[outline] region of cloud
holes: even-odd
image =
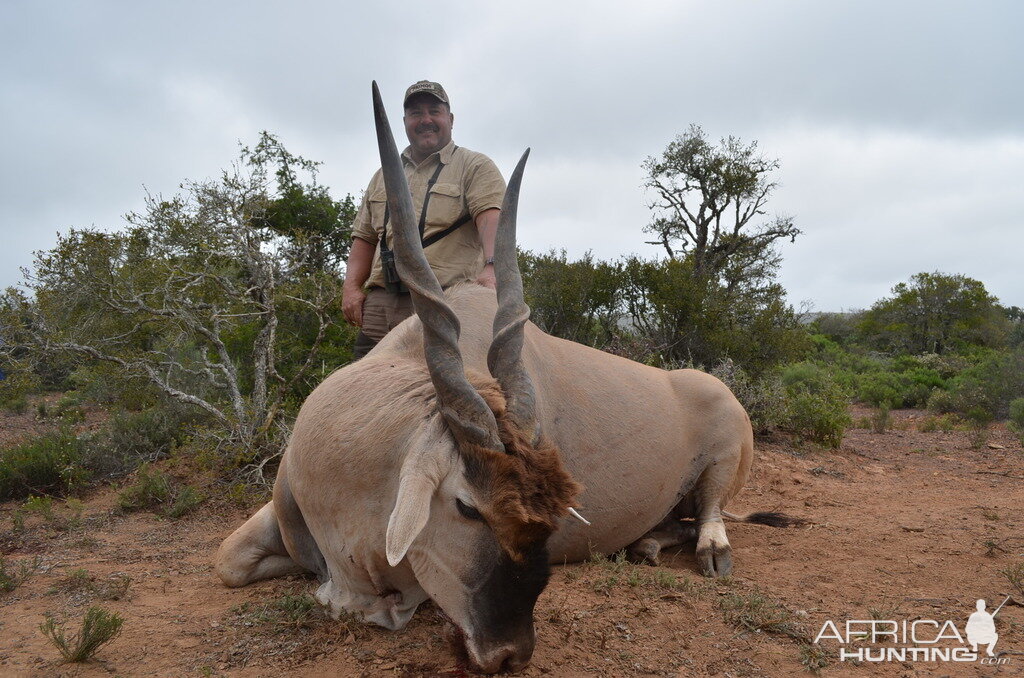
[[[654,254],[641,230],[646,220],[639,164],[695,121],[713,137],[729,134],[760,140],[763,150],[783,161],[774,209],[795,215],[806,235],[784,250],[783,280],[794,300],[812,298],[820,309],[866,305],[914,272],[937,269],[977,276],[1006,302],[1024,305],[1024,284],[1014,281],[1009,252],[1022,249],[1017,220],[1021,205],[1012,178],[1021,176],[1024,90],[1014,86],[1024,68],[1024,49],[1015,33],[1024,13],[1018,3],[868,2],[697,2],[480,4],[457,0],[430,3],[209,3],[193,1],[174,3],[6,3],[0,10],[0,116],[9,158],[0,169],[0,286],[15,282],[32,249],[50,247],[56,230],[74,226],[118,227],[120,214],[141,207],[144,187],[156,193],[172,193],[180,181],[214,176],[237,156],[237,143],[253,143],[261,129],[274,131],[294,153],[324,162],[321,179],[338,194],[360,192],[377,164],[369,113],[369,80],[377,78],[396,122],[405,85],[425,77],[443,81],[453,98],[457,142],[490,154],[507,173],[525,146],[534,148],[523,196],[523,243],[534,250],[560,249],[610,258],[631,252]]]

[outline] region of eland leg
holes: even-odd
[[[651,531],[630,545],[627,549],[627,553],[634,562],[651,564],[656,566],[660,564],[660,554],[662,550],[683,544],[697,539],[697,532],[693,524],[680,522],[674,510],[670,515]]]
[[[696,550],[696,559],[701,572],[706,576],[720,577],[729,575],[732,569],[732,549],[727,537],[723,519],[721,506],[734,479],[735,467],[727,463],[712,463],[702,474],[695,489],[696,516],[698,535]]]
[[[231,587],[240,587],[259,580],[305,572],[305,568],[290,557],[282,539],[274,507],[274,502],[270,501],[222,543],[215,558],[215,571],[225,585]]]

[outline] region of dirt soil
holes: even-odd
[[[1000,570],[1024,565],[1024,453],[1015,437],[997,426],[981,449],[972,449],[966,431],[918,432],[924,412],[894,412],[896,429],[882,434],[853,428],[838,451],[800,450],[785,441],[760,441],[751,479],[730,510],[777,510],[808,519],[811,524],[793,529],[730,523],[728,531],[735,555],[734,577],[709,581],[697,573],[691,545],[668,554],[658,568],[605,560],[557,567],[536,608],[537,647],[525,676],[651,675],[794,676],[828,660],[821,673],[829,676],[1024,675],[1024,596]],[[83,522],[76,528],[63,507],[52,519],[30,514],[22,530],[12,530],[15,504],[0,505],[0,549],[9,570],[35,562],[36,572],[12,592],[0,593],[0,676],[464,676],[444,638],[442,620],[430,605],[423,606],[405,631],[394,633],[350,621],[337,623],[301,606],[316,584],[305,578],[280,579],[230,591],[212,573],[211,558],[218,545],[251,511],[214,498],[188,517],[173,522],[150,513],[115,515],[116,488],[87,497]],[[918,661],[870,663],[838,662],[838,642],[810,643],[827,620],[842,628],[846,619],[953,620],[961,632],[977,598],[987,599],[990,610],[1007,596],[1013,596],[996,618],[1001,666]],[[123,632],[85,665],[66,665],[38,628],[47,613],[76,630],[85,611],[96,603],[125,617]],[[117,584],[131,578],[126,593]]]

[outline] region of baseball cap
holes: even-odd
[[[426,93],[430,94],[446,104],[450,104],[448,97],[444,89],[439,83],[426,80],[421,80],[410,86],[406,91],[403,101],[403,105],[408,102],[409,98],[418,93]]]

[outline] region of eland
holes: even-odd
[[[749,417],[729,389],[716,378],[695,370],[661,370],[548,335],[528,321],[515,245],[517,202],[528,150],[513,172],[505,195],[495,249],[497,292],[471,284],[442,291],[423,254],[406,179],[375,82],[373,104],[399,273],[411,292],[416,314],[386,336],[366,357],[329,375],[303,403],[275,480],[272,499],[223,542],[216,557],[216,572],[228,587],[297,572],[314,572],[320,582],[316,598],[338,616],[343,610],[390,629],[404,628],[419,605],[431,598],[453,625],[471,664],[481,671],[517,670],[528,664],[535,645],[533,609],[555,563],[580,561],[593,553],[610,554],[628,547],[633,554],[656,563],[660,549],[681,543],[694,526],[698,567],[709,576],[728,575],[733,564],[722,516],[769,523],[775,514],[734,517],[722,508],[742,488],[752,464],[753,438]]]

